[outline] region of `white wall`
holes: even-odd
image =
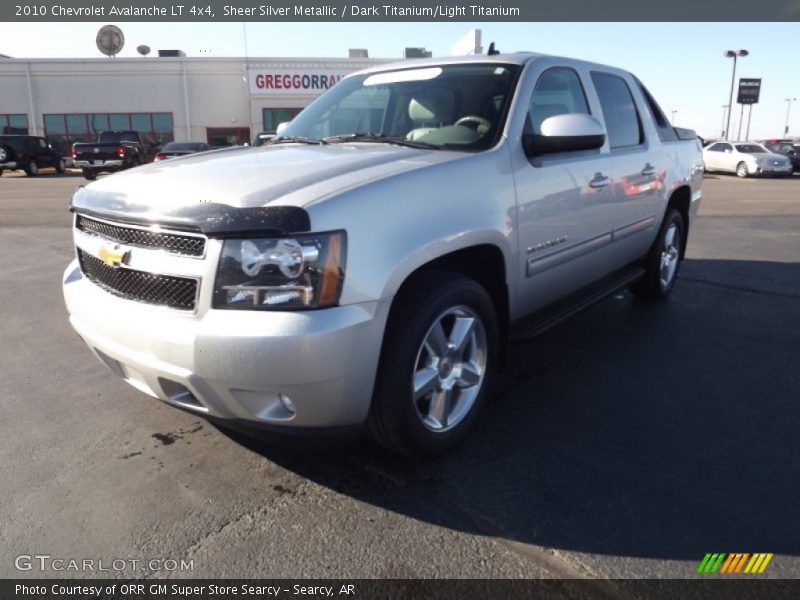
[[[249,127],[252,135],[263,129],[261,109],[267,107],[277,108],[304,107],[315,95],[250,94],[248,84],[243,78],[247,66],[320,68],[356,70],[385,61],[364,59],[290,59],[250,58],[246,64],[243,58],[142,58],[51,59],[0,59],[0,114],[29,114],[26,68],[30,64],[35,122],[39,135],[44,133],[43,114],[141,112],[172,112],[175,140],[188,140],[182,71],[185,63],[189,101],[189,112],[192,139],[206,141],[206,127]],[[29,127],[32,134],[34,127],[29,116]]]

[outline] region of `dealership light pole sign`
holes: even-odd
[[[745,136],[745,140],[749,139],[750,122],[752,114],[752,109],[754,104],[758,103],[760,94],[761,82],[761,78],[740,78],[739,83],[739,87],[737,97],[737,101],[741,106],[741,111],[739,127],[739,133],[738,138],[741,139],[742,118],[745,105],[749,105],[747,129]]]
[[[754,104],[758,103],[759,99],[761,84],[761,79],[745,78],[740,78],[739,82],[739,86],[737,99],[737,103],[742,104]]]

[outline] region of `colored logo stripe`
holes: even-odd
[[[744,571],[746,573],[750,573],[754,574],[759,573],[763,573],[767,565],[772,560],[773,554],[771,553],[758,553],[754,554]]]
[[[716,573],[719,567],[726,555],[725,553],[707,553],[697,570],[697,573],[703,573],[707,574],[712,573]]]
[[[759,574],[764,572],[767,566],[773,557],[773,553],[755,553],[751,555],[750,553],[707,553],[701,562],[696,572],[703,574],[736,574],[740,573],[751,574]]]

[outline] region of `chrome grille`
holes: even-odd
[[[81,270],[88,279],[110,293],[128,299],[183,310],[194,310],[196,302],[198,283],[196,279],[157,274],[131,269],[110,267],[101,260],[78,248],[77,253]]]
[[[202,257],[205,250],[205,238],[197,236],[119,225],[89,218],[78,214],[76,221],[76,228],[86,233],[99,236],[113,241],[129,245],[160,250],[187,256]]]

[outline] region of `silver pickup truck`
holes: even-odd
[[[702,158],[695,132],[672,127],[646,88],[629,72],[589,62],[526,53],[403,62],[371,69],[346,77],[312,103],[265,146],[219,150],[161,162],[113,175],[78,189],[72,200],[76,258],[65,271],[63,288],[72,326],[111,371],[147,394],[230,427],[298,434],[366,428],[377,441],[403,455],[426,455],[445,451],[461,440],[475,422],[510,338],[531,336],[624,287],[643,300],[665,299],[675,285],[691,225],[701,200]]]

